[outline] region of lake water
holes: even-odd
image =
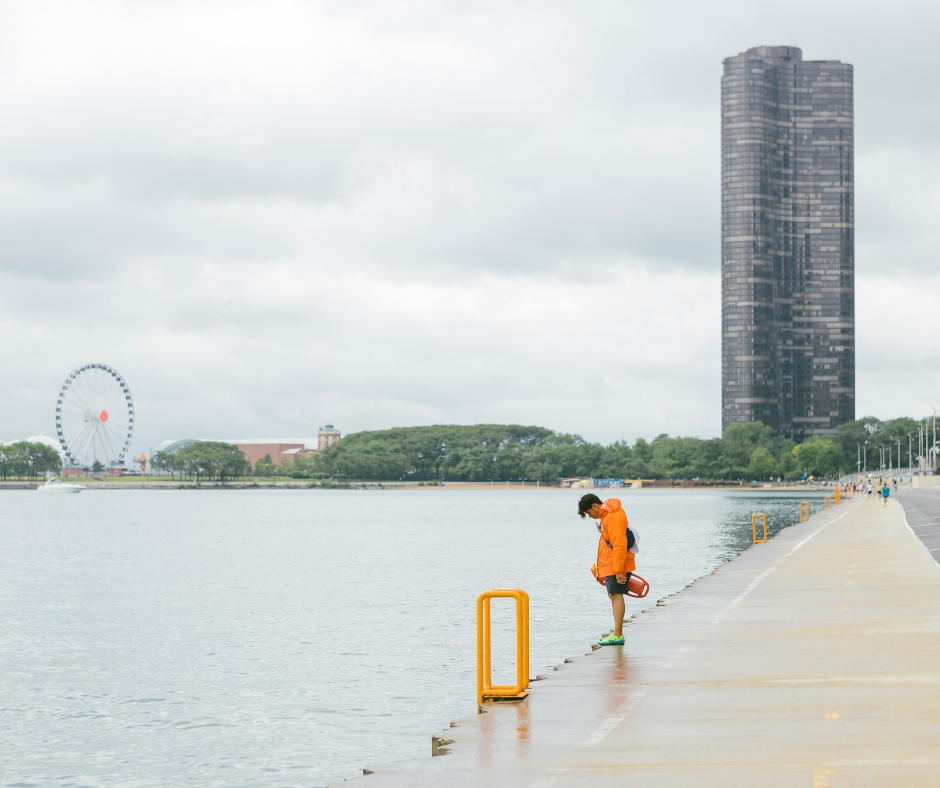
[[[475,710],[475,599],[482,590],[521,586],[531,595],[531,670],[533,675],[584,651],[611,624],[608,598],[589,574],[598,539],[593,523],[575,514],[578,491],[427,491],[324,491],[320,490],[88,491],[76,496],[43,496],[33,492],[0,492],[0,786],[319,786],[387,761],[429,756],[431,735]],[[680,589],[751,544],[750,513],[766,511],[772,534],[795,521],[800,497],[820,503],[820,494],[690,491],[617,491],[642,542],[637,569],[653,586],[646,601],[628,600],[628,615]],[[510,607],[494,605],[496,665],[510,683],[511,659]]]

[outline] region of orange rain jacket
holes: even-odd
[[[611,497],[601,507],[601,534],[599,539],[597,557],[598,577],[602,578],[620,573],[633,572],[636,568],[634,554],[628,550],[627,536],[628,520],[619,500]]]

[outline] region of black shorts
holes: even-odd
[[[626,575],[626,583],[622,584],[618,583],[616,575],[608,576],[604,578],[604,582],[606,589],[609,594],[627,594],[629,590],[629,581],[632,574],[633,573],[629,572]]]

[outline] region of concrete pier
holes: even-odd
[[[609,785],[632,786],[766,786],[828,788],[835,786],[937,786],[940,782],[940,568],[906,523],[901,504],[857,497],[786,530],[766,544],[756,546],[629,623],[625,647],[607,647],[578,658],[533,685],[529,699],[519,704],[490,704],[486,713],[441,733],[445,756],[381,766],[358,782],[364,786],[520,786],[542,788]],[[940,493],[923,505],[940,513]]]

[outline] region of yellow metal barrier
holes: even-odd
[[[761,543],[767,541],[767,518],[765,513],[757,513],[752,515],[752,534],[754,543]],[[763,539],[757,539],[757,525],[756,527],[757,518],[762,518],[763,524]]]
[[[479,704],[489,701],[514,701],[524,699],[527,695],[527,689],[529,682],[529,598],[527,593],[520,589],[497,589],[482,593],[477,599],[477,699]],[[492,685],[490,613],[490,603],[493,598],[515,598],[516,608],[516,673],[517,677],[515,685]]]
[[[802,501],[799,503],[800,521],[802,522],[810,519],[811,514],[810,507],[810,503],[807,501]]]
[[[834,503],[838,506],[841,502],[840,493],[840,490],[837,486],[835,489],[834,499]]]
[[[824,509],[828,509],[832,508],[833,505],[831,496],[825,496],[824,499]]]

